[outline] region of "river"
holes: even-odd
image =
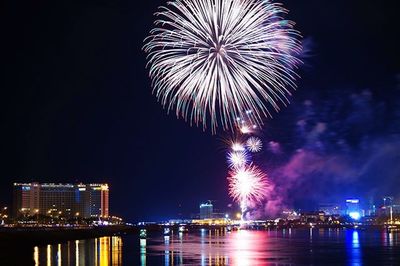
[[[161,232],[151,232],[146,240],[140,238],[136,235],[105,237],[83,240],[78,240],[52,245],[36,246],[3,256],[3,263],[0,259],[0,265],[13,265],[13,256],[26,257],[25,261],[32,261],[32,265],[92,265],[96,266],[111,265],[241,265],[245,266],[262,265],[400,265],[400,232],[392,232],[376,230],[367,231],[348,229],[313,229],[297,229],[254,231],[241,230],[227,233],[223,230],[211,230],[205,229],[182,233],[173,233],[169,236],[163,236]]]

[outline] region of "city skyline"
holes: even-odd
[[[81,218],[106,218],[111,217],[109,203],[109,184],[87,184],[79,183],[75,184],[47,183],[42,183],[32,182],[30,183],[14,183],[12,204],[8,205],[0,205],[2,211],[6,217],[13,219],[19,219],[24,216],[29,217],[34,217],[38,215],[52,217]],[[286,218],[286,216],[295,213],[323,212],[327,215],[348,216],[353,219],[358,220],[363,217],[375,217],[388,216],[392,214],[398,215],[400,212],[400,199],[386,195],[381,197],[365,199],[366,198],[344,198],[339,201],[331,202],[322,199],[311,208],[301,209],[288,206],[273,216],[266,215],[257,217],[259,220],[267,219]],[[192,203],[192,208],[189,212],[176,214],[157,220],[147,222],[158,222],[170,220],[181,220],[188,221],[192,219],[231,218],[241,214],[240,206],[226,208],[223,206],[215,205],[212,200],[207,200],[200,203],[196,212],[196,203]],[[97,196],[93,195],[98,191],[101,193]],[[138,222],[139,221],[127,221],[129,222]]]

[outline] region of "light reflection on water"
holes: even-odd
[[[82,240],[71,241],[61,244],[34,247],[33,258],[35,266],[44,265],[50,266],[73,265],[79,266],[84,265],[102,266],[111,265],[122,265],[122,237],[101,237],[101,238]]]
[[[391,254],[380,245],[381,238],[376,236],[376,232],[361,232],[357,230],[327,229],[314,229],[306,230],[297,230],[293,229],[260,231],[250,231],[242,230],[235,232],[226,232],[222,230],[200,230],[200,232],[181,235],[173,235],[163,238],[152,238],[147,247],[149,257],[153,257],[163,253],[165,265],[180,265],[184,262],[189,265],[238,265],[242,266],[253,265],[286,265],[309,264],[327,264],[364,265],[371,258],[363,257],[362,244],[367,248],[377,248],[382,249],[375,254],[375,261],[380,262],[387,259],[394,261],[400,260],[400,254],[391,248]],[[400,244],[397,237],[399,233],[383,232],[385,244],[400,251]]]
[[[248,231],[244,230],[229,232],[224,230],[206,229],[182,233],[173,232],[168,236],[163,236],[162,232],[150,232],[147,239],[141,239],[136,235],[121,237],[104,237],[93,239],[72,241],[60,244],[34,247],[32,257],[36,265],[92,265],[97,266],[114,265],[139,265],[143,266],[150,265],[237,265],[241,266],[256,265],[326,265],[364,265],[368,263],[383,264],[379,262],[386,261],[393,265],[400,265],[400,249],[399,232],[374,231],[370,232],[355,230],[325,229],[302,230],[290,229],[282,230]]]
[[[164,237],[164,241],[163,245],[158,239],[153,239],[152,244],[147,247],[153,255],[164,252],[165,256],[164,261],[166,265],[180,265],[184,262],[194,265],[198,264],[201,265],[257,265],[261,262],[266,260],[271,254],[272,250],[269,250],[267,245],[266,231],[240,231],[229,233],[222,230],[201,230],[199,234],[187,234],[175,236],[174,234]]]
[[[346,237],[347,255],[351,263],[348,264],[355,266],[359,266],[363,265],[362,260],[361,247],[360,245],[359,232],[355,230],[353,231],[347,231],[346,233]]]

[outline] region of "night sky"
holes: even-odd
[[[12,182],[108,182],[111,189],[111,213],[131,221],[160,219],[177,217],[180,212],[187,216],[198,211],[198,203],[209,199],[214,200],[217,208],[225,212],[232,201],[228,198],[224,144],[220,141],[224,134],[213,136],[166,113],[151,92],[150,82],[145,65],[145,55],[141,48],[154,20],[153,14],[164,1],[79,1],[79,5],[66,1],[32,1],[28,3],[7,0],[0,8],[1,28],[1,133],[0,204],[11,204]],[[261,212],[267,215],[286,207],[311,208],[319,202],[341,201],[344,197],[378,198],[384,195],[394,195],[400,200],[400,60],[399,52],[400,38],[397,1],[348,0],[320,1],[281,0],[290,11],[288,18],[297,22],[296,28],[303,33],[305,49],[298,87],[291,100],[292,104],[266,123],[261,136],[266,148],[256,159],[268,173],[276,188]]]

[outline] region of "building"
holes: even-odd
[[[341,215],[341,209],[339,204],[333,203],[320,203],[319,206],[318,210],[323,212],[327,215]]]
[[[315,223],[324,222],[328,218],[324,215],[326,214],[322,211],[318,211],[316,212],[307,212],[301,213],[300,217],[300,221],[303,223],[307,223],[307,224],[311,223]]]
[[[210,200],[206,203],[200,204],[200,219],[209,219],[213,217],[213,206]]]
[[[389,207],[393,205],[394,197],[390,196],[387,196],[383,197],[383,206],[385,207]]]
[[[346,205],[347,209],[346,210],[346,214],[350,216],[352,218],[356,220],[360,219],[362,214],[360,208],[360,204],[359,199],[347,199],[346,201]]]
[[[109,217],[109,188],[107,184],[89,184],[86,188],[86,197],[84,200],[84,202],[89,204],[89,209],[85,208],[85,213],[86,217]]]
[[[23,184],[15,183],[13,193],[13,209],[12,213],[13,217],[17,217],[21,215],[33,215],[39,211],[39,184],[35,183]]]
[[[39,201],[39,205],[35,212],[29,210],[31,215],[37,212],[40,214],[54,217],[59,216],[72,217],[76,212],[77,206],[75,203],[75,186],[71,184],[42,184],[34,183],[39,188],[37,197],[30,198],[30,200],[35,201]]]
[[[109,217],[109,188],[107,184],[69,184],[39,183],[35,182],[33,183],[14,183],[13,198],[13,217],[40,215],[44,215],[54,217],[80,217],[84,218],[99,217]]]

